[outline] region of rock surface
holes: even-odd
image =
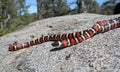
[[[18,43],[23,43],[27,41],[29,41],[33,39],[32,36],[37,37],[39,37],[43,35],[53,34],[62,33],[74,32],[83,30],[91,27],[94,23],[98,21],[112,19],[116,17],[120,17],[120,15],[113,15],[107,16],[103,15],[91,14],[83,13],[85,14],[71,15],[59,17],[50,18],[34,22],[25,27],[21,29],[6,35],[0,37],[0,72],[119,72],[120,70],[120,28],[115,29],[107,32],[105,33],[99,34],[83,42],[76,45],[59,50],[55,51],[50,51],[50,50],[55,48],[51,46],[51,42],[48,42],[34,46],[30,47],[30,48],[12,52],[8,51],[8,46],[14,42],[15,41],[20,42]]]

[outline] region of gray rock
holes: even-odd
[[[39,37],[43,35],[53,34],[62,33],[74,32],[83,30],[91,27],[94,23],[98,21],[112,19],[118,17],[120,17],[120,15],[113,15],[107,16],[103,15],[91,14],[83,13],[85,14],[71,15],[58,17],[50,18],[34,22],[25,27],[21,29],[6,35],[0,37],[0,72],[119,72],[120,70],[120,28],[115,29],[107,32],[105,33],[99,34],[83,42],[73,46],[63,49],[56,51],[50,51],[50,50],[55,48],[51,46],[51,42],[48,42],[34,46],[30,47],[31,48],[24,49],[17,51],[12,52],[8,51],[8,49],[9,45],[16,41],[20,43],[24,43],[24,42],[32,40],[33,38],[29,37],[32,35],[35,37]]]

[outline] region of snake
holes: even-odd
[[[32,40],[28,42],[23,43],[23,44],[15,42],[12,44],[10,44],[8,50],[11,51],[15,51],[20,50],[26,48],[30,48],[28,47],[32,46],[44,43],[44,42],[53,41],[53,43],[51,45],[54,47],[66,47],[75,45],[84,41],[90,38],[91,38],[96,35],[100,33],[108,32],[109,31],[120,27],[120,17],[116,18],[107,20],[99,21],[95,22],[95,23],[91,28],[81,31],[74,32],[61,34],[54,34],[50,35],[42,36],[34,40]]]

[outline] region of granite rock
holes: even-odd
[[[9,45],[16,41],[20,43],[23,43],[30,40],[34,39],[34,38],[30,36],[35,36],[33,37],[37,38],[43,35],[53,34],[64,33],[72,32],[81,31],[85,29],[90,28],[94,23],[98,21],[112,19],[118,17],[120,17],[120,15],[101,15],[84,13],[83,14],[71,15],[64,16],[58,17],[49,18],[42,20],[37,21],[30,24],[16,31],[0,37],[0,72],[119,72],[120,70],[120,28],[108,31],[109,32],[99,34],[83,42],[76,45],[72,46],[59,50],[55,51],[50,51],[55,48],[51,46],[51,43],[53,42],[48,42],[44,43],[34,46],[24,49],[17,51],[12,52],[8,50]]]

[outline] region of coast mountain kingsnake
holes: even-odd
[[[82,31],[71,33],[61,34],[57,34],[45,36],[43,36],[34,40],[29,41],[31,42],[26,42],[22,44],[16,43],[11,44],[9,47],[9,51],[14,51],[19,50],[25,48],[27,48],[31,46],[43,43],[43,42],[54,41],[52,44],[52,46],[56,46],[63,47],[71,46],[82,42],[85,40],[94,36],[97,34],[106,32],[113,29],[118,28],[120,27],[120,17],[116,18],[108,20],[100,21],[96,22],[96,24],[95,24],[89,29],[84,30]]]

